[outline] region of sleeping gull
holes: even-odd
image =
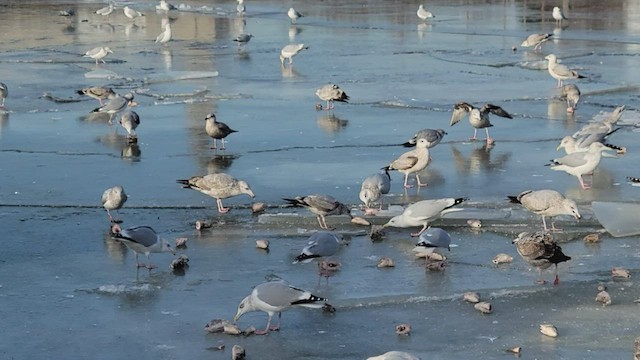
[[[477,130],[484,128],[486,132],[486,140],[488,144],[492,144],[494,141],[490,137],[488,128],[494,126],[490,123],[489,116],[489,112],[501,117],[512,119],[512,116],[500,107],[492,104],[486,104],[480,109],[477,108],[465,102],[460,102],[455,104],[450,122],[450,126],[452,126],[459,122],[464,116],[468,114],[470,123],[474,128],[474,136],[468,140],[477,140]]]
[[[405,147],[414,147],[419,139],[425,139],[427,143],[427,148],[431,148],[435,146],[440,143],[443,138],[447,133],[442,129],[422,129],[417,132],[411,139],[401,145]]]
[[[359,198],[364,204],[365,215],[375,214],[376,210],[372,208],[373,203],[379,199],[381,195],[388,194],[390,190],[390,176],[387,169],[382,169],[379,173],[368,176],[362,183]],[[379,211],[382,209],[382,200],[381,202]]]
[[[545,57],[548,61],[548,72],[554,79],[558,80],[557,87],[560,88],[563,84],[564,80],[586,78],[575,71],[570,70],[566,65],[561,64],[557,62],[557,58],[555,54],[550,54]]]
[[[205,121],[205,130],[208,135],[213,138],[213,146],[211,149],[217,149],[217,139],[221,139],[222,144],[221,146],[221,150],[225,150],[225,138],[232,133],[237,132],[237,131],[232,129],[226,124],[222,122],[217,122],[215,114],[211,113],[206,116]]]
[[[262,311],[268,313],[268,321],[265,330],[258,330],[254,333],[261,335],[267,334],[270,330],[275,331],[279,330],[281,316],[281,312],[293,307],[321,308],[325,305],[320,303],[328,300],[312,294],[308,291],[296,288],[284,281],[280,280],[276,281],[266,282],[256,286],[250,294],[242,300],[238,307],[236,315],[234,317],[234,323],[245,313],[256,311]],[[271,328],[271,321],[274,314],[278,312],[278,324]]]
[[[134,107],[132,106],[138,105],[133,101],[134,97],[133,93],[128,93],[123,96],[117,96],[113,98],[106,104],[100,107],[93,110],[92,112],[97,112],[106,113],[110,115],[109,124],[112,124],[112,120],[115,116],[121,112],[125,111],[129,106]]]
[[[435,16],[430,12],[424,9],[424,8],[423,4],[420,4],[418,9],[417,11],[417,15],[421,20],[425,20],[429,18],[434,18]]]
[[[411,236],[420,236],[427,228],[429,223],[436,220],[446,213],[460,211],[463,209],[453,207],[467,200],[466,198],[443,198],[432,200],[422,200],[408,206],[401,215],[396,216],[390,219],[383,227],[398,227],[402,228],[411,227],[422,226],[422,229],[416,233],[412,233]]]
[[[325,110],[330,110],[334,108],[334,101],[343,102],[347,103],[350,98],[339,86],[331,83],[329,83],[317,89],[315,93],[321,100],[326,101],[327,105]]]
[[[247,33],[243,33],[239,35],[232,41],[238,42],[238,45],[242,45],[248,43],[253,36],[252,34]]]
[[[429,254],[433,253],[436,248],[445,248],[450,251],[451,238],[449,234],[441,228],[430,227],[421,234],[418,242],[413,250],[414,252],[424,254]]]
[[[113,218],[110,213],[110,209],[116,211],[122,207],[128,198],[122,186],[118,185],[105,190],[102,196],[102,205],[106,210],[111,223],[118,223],[123,221]]]
[[[132,111],[126,111],[121,115],[119,122],[122,127],[127,131],[128,135],[128,140],[133,141],[137,139],[137,134],[135,130],[138,126],[140,124],[140,120],[139,116],[136,112]]]
[[[280,58],[281,64],[283,64],[284,66],[285,59],[288,59],[288,64],[292,64],[293,60],[292,60],[294,56],[296,56],[300,51],[304,50],[309,49],[309,46],[305,46],[304,44],[289,44],[282,48],[281,52],[280,53]]]
[[[221,200],[227,198],[238,195],[246,194],[253,198],[255,197],[254,193],[246,182],[235,178],[225,173],[217,173],[203,176],[194,176],[189,179],[178,180],[175,182],[182,184],[184,188],[193,189],[210,196],[216,198],[217,204],[218,212],[225,213],[229,211],[229,208],[224,208]]]
[[[110,15],[114,10],[114,6],[112,2],[108,5],[110,6],[104,7],[96,11],[95,13],[99,15],[106,16]]]
[[[125,16],[129,18],[130,19],[136,19],[136,18],[145,16],[144,14],[136,10],[132,9],[127,6],[124,6],[123,11]]]
[[[404,187],[409,188],[413,186],[408,185],[408,178],[409,174],[415,173],[418,187],[428,186],[426,183],[421,183],[418,173],[427,167],[430,162],[430,158],[429,151],[427,147],[427,140],[420,138],[416,144],[416,148],[403,154],[397,159],[392,162],[389,166],[382,168],[384,170],[396,170],[404,174]]]
[[[156,43],[165,44],[170,41],[172,37],[172,33],[170,24],[168,20],[166,19],[162,19],[162,26],[163,31],[157,36],[155,41]]]
[[[591,187],[585,184],[581,175],[589,174],[593,172],[600,162],[603,151],[609,148],[598,142],[593,142],[589,147],[587,151],[569,154],[563,157],[551,160],[552,164],[548,164],[552,170],[560,171],[564,171],[569,174],[577,177],[583,190],[587,190]]]
[[[326,223],[326,216],[335,215],[347,215],[352,218],[353,218],[348,207],[331,196],[322,194],[318,194],[314,195],[309,195],[303,197],[299,196],[293,199],[287,198],[282,198],[291,205],[304,207],[317,216],[317,220],[321,229],[329,229]]]
[[[113,225],[112,230],[113,236],[124,244],[135,253],[137,267],[146,267],[147,269],[151,269],[155,267],[150,263],[150,253],[169,252],[173,253],[175,256],[175,251],[168,242],[167,240],[161,239],[151,227],[147,226],[138,226],[125,229],[121,229],[118,225]],[[147,257],[147,265],[138,262],[138,255],[141,253]]]
[[[552,220],[551,228],[547,228],[545,217],[551,217],[562,215],[568,215],[572,216],[577,220],[582,219],[575,201],[566,198],[560,193],[554,190],[545,189],[537,191],[529,190],[523,192],[516,196],[507,196],[512,203],[520,204],[534,214],[541,215],[543,224],[544,231],[560,231],[561,229],[556,228]]]
[[[100,60],[104,63],[106,62],[102,59],[105,57],[110,53],[114,53],[113,52],[109,47],[97,47],[87,51],[83,56],[84,57],[89,57],[96,60],[96,66]]]
[[[1,102],[0,107],[4,108],[5,104],[5,100],[8,95],[9,94],[7,85],[5,83],[1,82],[0,83],[0,98]]]
[[[77,94],[81,95],[85,95],[98,100],[101,106],[104,105],[102,100],[110,99],[114,98],[116,95],[112,88],[97,86],[89,87],[81,89],[82,90],[77,90]]]
[[[535,267],[538,271],[540,278],[537,283],[542,284],[545,282],[542,278],[541,271],[555,264],[555,274],[554,285],[559,285],[559,279],[557,269],[558,263],[571,260],[571,257],[565,255],[562,251],[561,247],[557,245],[550,234],[545,232],[521,232],[518,237],[511,242],[516,245],[516,250],[526,262]]]
[[[555,20],[557,24],[562,22],[563,20],[567,20],[567,19],[559,7],[554,7],[553,9],[552,16]]]
[[[563,86],[562,85],[560,98],[566,100],[567,104],[567,112],[572,113],[576,110],[581,94],[579,88],[574,84],[568,84]]]
[[[541,49],[542,45],[547,41],[554,35],[552,34],[545,34],[547,33],[541,34],[536,33],[530,35],[521,43],[521,47],[534,47],[534,51],[537,50]]]
[[[301,13],[297,11],[292,7],[288,10],[287,14],[290,19],[292,24],[296,24],[298,18],[305,17]]]
[[[389,351],[385,353],[380,355],[367,358],[367,360],[420,360],[420,358],[409,353],[400,351]]]

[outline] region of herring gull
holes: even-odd
[[[304,15],[303,15],[292,7],[288,10],[287,14],[290,19],[292,24],[296,24],[298,18],[304,17]]]
[[[379,199],[381,195],[388,194],[390,190],[390,176],[387,169],[382,169],[379,173],[369,176],[363,180],[359,196],[360,200],[364,203],[365,214],[373,214],[377,211],[372,208],[373,203]],[[382,207],[382,202],[381,200],[380,211]]]
[[[420,235],[419,239],[420,239],[413,250],[415,252],[420,253],[424,253],[428,254],[433,253],[436,248],[445,248],[450,251],[451,238],[449,234],[444,230],[440,228],[433,227],[429,227]]]
[[[435,17],[431,12],[424,9],[424,5],[422,4],[420,4],[418,9],[417,12],[417,16],[423,21],[429,18],[433,18]]]
[[[96,47],[92,49],[87,51],[83,56],[84,57],[89,57],[95,60],[97,65],[99,61],[106,62],[102,59],[105,57],[110,53],[114,53],[113,52],[109,47]]]
[[[140,119],[138,114],[134,111],[125,111],[121,116],[119,122],[122,127],[127,131],[128,135],[128,140],[133,140],[137,139],[137,134],[135,130],[140,124]]]
[[[92,87],[88,87],[82,89],[75,92],[80,95],[85,95],[98,100],[101,106],[104,105],[102,100],[110,99],[114,98],[116,95],[112,88],[99,86],[94,86]]]
[[[541,34],[536,33],[530,35],[521,43],[521,47],[534,47],[534,50],[538,50],[541,49],[543,44],[550,39],[554,35],[552,34],[541,33]]]
[[[203,176],[194,176],[189,179],[177,180],[176,182],[183,185],[183,188],[193,189],[210,196],[216,199],[218,212],[225,213],[229,211],[229,208],[224,208],[221,200],[238,195],[246,194],[253,198],[256,197],[255,196],[249,185],[244,180],[239,180],[225,173],[217,173]]]
[[[292,65],[293,59],[293,57],[297,55],[300,51],[309,49],[309,46],[305,46],[304,44],[290,44],[283,47],[280,53],[280,58],[281,64],[283,64],[284,66],[285,59],[288,59],[288,63]]]
[[[426,139],[422,138],[417,139],[416,148],[403,154],[386,167],[382,168],[384,170],[396,170],[404,174],[404,187],[409,188],[413,186],[408,185],[408,178],[409,174],[415,173],[417,183],[418,187],[428,186],[427,184],[421,182],[418,173],[424,169],[429,165],[431,159],[430,158],[429,151],[427,147],[428,143]]]
[[[383,227],[398,227],[403,228],[421,226],[423,227],[416,233],[412,233],[411,236],[420,236],[427,228],[429,223],[438,219],[445,214],[451,212],[461,211],[463,209],[453,207],[467,200],[466,198],[443,198],[432,200],[422,200],[408,206],[401,215],[396,216],[390,219]]]
[[[558,8],[557,6],[553,8],[552,15],[552,16],[558,25],[560,23],[564,20],[568,20],[567,19],[559,7]]]
[[[602,156],[602,151],[609,149],[608,147],[599,142],[595,142],[589,145],[588,151],[572,153],[560,158],[553,159],[549,165],[552,170],[560,171],[564,171],[569,174],[577,177],[583,190],[587,190],[591,187],[584,183],[582,176],[586,174],[591,174],[599,164]]]
[[[461,120],[464,116],[468,114],[470,123],[474,129],[474,136],[468,140],[477,140],[477,130],[484,128],[486,132],[486,140],[488,144],[492,144],[494,141],[490,137],[488,128],[493,126],[490,121],[489,117],[489,113],[492,113],[498,116],[511,119],[513,118],[510,114],[500,107],[492,104],[487,103],[480,109],[477,108],[465,102],[460,102],[455,104],[450,122],[450,126],[453,126]]]
[[[0,83],[0,98],[1,102],[0,107],[4,108],[5,104],[5,100],[8,95],[9,94],[7,85],[5,83],[1,82]]]
[[[561,64],[557,62],[557,56],[553,54],[549,54],[544,58],[548,60],[548,71],[551,76],[558,81],[557,86],[559,88],[563,86],[563,81],[573,79],[585,78],[585,76],[579,74],[575,71],[571,70],[565,65]]]
[[[92,112],[98,112],[105,113],[109,114],[109,124],[112,124],[112,119],[120,113],[126,110],[130,106],[132,107],[138,104],[134,102],[134,93],[128,93],[120,97],[119,95],[110,99],[110,101],[106,104],[93,110]]]
[[[128,7],[129,6],[124,6],[123,11],[125,16],[130,19],[134,19],[136,18],[145,16],[144,14],[138,11]]]
[[[331,83],[329,83],[317,89],[315,93],[321,100],[326,101],[327,105],[325,110],[330,110],[334,108],[334,101],[343,102],[347,103],[350,98],[339,86]]]
[[[175,255],[175,251],[168,242],[167,240],[161,239],[151,227],[147,226],[138,226],[125,229],[121,229],[117,224],[112,227],[113,236],[124,244],[135,253],[137,267],[146,267],[147,269],[151,269],[155,267],[150,263],[150,253],[169,252]],[[139,263],[138,254],[144,254],[147,258],[147,265]]]
[[[581,93],[577,85],[573,84],[567,84],[563,86],[562,85],[560,98],[566,100],[567,104],[567,113],[573,113],[577,109],[578,101],[579,103]]]
[[[577,204],[572,200],[565,197],[560,193],[554,190],[546,189],[534,191],[528,190],[523,192],[516,196],[507,196],[512,203],[520,204],[531,212],[542,217],[543,227],[544,231],[558,231],[562,229],[556,229],[552,220],[551,228],[547,228],[545,217],[553,217],[561,215],[568,215],[572,216],[577,220],[582,219],[578,209]]]
[[[122,207],[128,198],[122,186],[118,185],[107,189],[103,192],[102,199],[102,205],[106,210],[109,218],[111,222],[116,223],[122,222],[123,221],[113,218],[110,213],[110,209],[116,211]]]

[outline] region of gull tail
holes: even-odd
[[[282,199],[288,202],[287,206],[288,205],[295,207],[303,207],[304,205],[303,201],[302,203],[302,198],[298,197],[297,197],[293,199],[288,198],[284,198]]]
[[[294,261],[293,264],[295,264],[299,262],[303,262],[304,263],[308,262],[313,259],[316,258],[320,257],[319,255],[311,254],[302,254],[298,256],[297,256]]]
[[[183,185],[183,189],[184,188],[194,189],[194,186],[191,184],[189,179],[178,179],[180,180],[176,180],[176,182]]]
[[[520,204],[521,204],[520,200],[518,200],[518,196],[508,196],[510,195],[507,196],[511,203]]]
[[[417,144],[414,142],[408,141],[402,144],[401,145],[408,148],[413,147]]]
[[[626,177],[627,180],[633,183],[640,183],[640,178],[636,177],[631,177],[630,176]]]
[[[580,74],[578,74],[578,78],[581,79],[587,78],[587,77]]]
[[[82,90],[76,90],[76,93],[79,95],[85,95],[85,92]]]

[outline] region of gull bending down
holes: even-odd
[[[364,179],[359,195],[360,200],[364,203],[365,208],[364,209],[366,215],[375,214],[376,210],[372,208],[373,203],[379,199],[381,195],[388,194],[390,190],[390,176],[387,169],[383,169],[377,174],[371,175]],[[381,200],[380,211],[382,208],[382,202]]]
[[[532,34],[527,37],[521,44],[521,47],[534,47],[534,50],[540,50],[543,44],[547,41],[552,38],[553,34],[539,34],[535,33],[537,34]]]
[[[447,133],[442,129],[436,129],[438,130],[430,129],[423,129],[416,132],[411,139],[401,145],[405,147],[412,147],[416,145],[419,139],[425,139],[427,148],[431,148],[435,146],[440,143],[443,138]]]
[[[293,59],[292,61],[293,57],[303,50],[309,49],[309,46],[305,46],[304,44],[289,44],[282,48],[281,52],[280,53],[280,58],[281,64],[283,64],[284,66],[285,59],[288,59],[288,63],[292,65]]]
[[[461,211],[463,209],[453,207],[467,200],[466,198],[445,198],[433,200],[423,200],[410,205],[405,209],[403,213],[390,219],[383,227],[397,227],[404,228],[409,227],[422,226],[421,230],[416,233],[412,233],[411,236],[420,236],[428,227],[429,223],[438,219],[445,214],[451,212]]]
[[[424,138],[419,138],[416,144],[416,148],[403,154],[398,158],[392,162],[389,166],[382,168],[384,170],[396,170],[404,174],[404,187],[409,188],[413,186],[408,185],[408,178],[409,174],[415,173],[417,183],[419,187],[427,186],[427,183],[421,183],[418,173],[424,169],[429,165],[431,159],[430,158],[429,151],[427,147],[428,143]]]
[[[534,214],[541,215],[543,224],[544,231],[560,231],[561,229],[556,228],[552,220],[551,228],[547,228],[545,217],[554,217],[560,215],[568,215],[572,216],[577,220],[582,219],[575,201],[566,198],[560,193],[554,190],[545,189],[536,191],[530,190],[525,191],[516,196],[507,196],[512,203],[520,204]]]
[[[490,137],[488,128],[493,126],[489,119],[489,112],[501,117],[512,119],[512,116],[500,107],[492,104],[486,104],[480,109],[477,108],[465,102],[460,102],[455,104],[450,122],[450,126],[457,124],[464,116],[468,114],[470,123],[474,128],[474,136],[468,140],[477,140],[477,130],[484,128],[486,132],[486,140],[488,144],[495,142]]]
[[[89,57],[95,60],[97,66],[99,60],[103,62],[101,63],[105,63],[106,62],[102,59],[105,57],[110,53],[114,53],[113,52],[109,47],[97,47],[87,51],[83,56],[84,57]]]
[[[115,224],[112,228],[113,236],[124,244],[135,253],[137,267],[146,267],[148,270],[154,268],[150,261],[150,253],[169,252],[175,255],[175,251],[168,242],[167,240],[161,239],[151,227],[147,226],[138,226],[125,229],[121,229],[119,225]],[[147,265],[138,262],[138,256],[140,253],[145,255],[147,258]]]
[[[122,96],[118,96],[114,97],[106,104],[93,110],[92,112],[97,112],[106,113],[110,115],[108,123],[112,124],[113,117],[129,108],[137,105],[134,101],[134,93],[128,93]]]
[[[321,229],[329,229],[326,223],[326,216],[335,215],[347,215],[351,218],[353,218],[348,207],[331,196],[322,194],[318,194],[314,195],[309,195],[303,197],[299,196],[292,199],[288,198],[282,198],[291,205],[304,207],[317,216],[317,220]]]

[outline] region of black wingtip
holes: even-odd
[[[79,95],[84,95],[85,93],[81,90],[76,90],[76,93]]]
[[[512,203],[520,204],[521,202],[519,201],[517,196],[511,196],[507,195],[508,199]]]
[[[462,197],[460,198],[456,198],[454,202],[454,205],[457,205],[465,201],[467,201],[470,199],[468,198]]]
[[[626,177],[627,180],[634,183],[640,183],[640,178],[636,177]]]
[[[416,144],[409,141],[407,142],[406,142],[402,144],[401,145],[408,148],[413,147],[416,145]]]

